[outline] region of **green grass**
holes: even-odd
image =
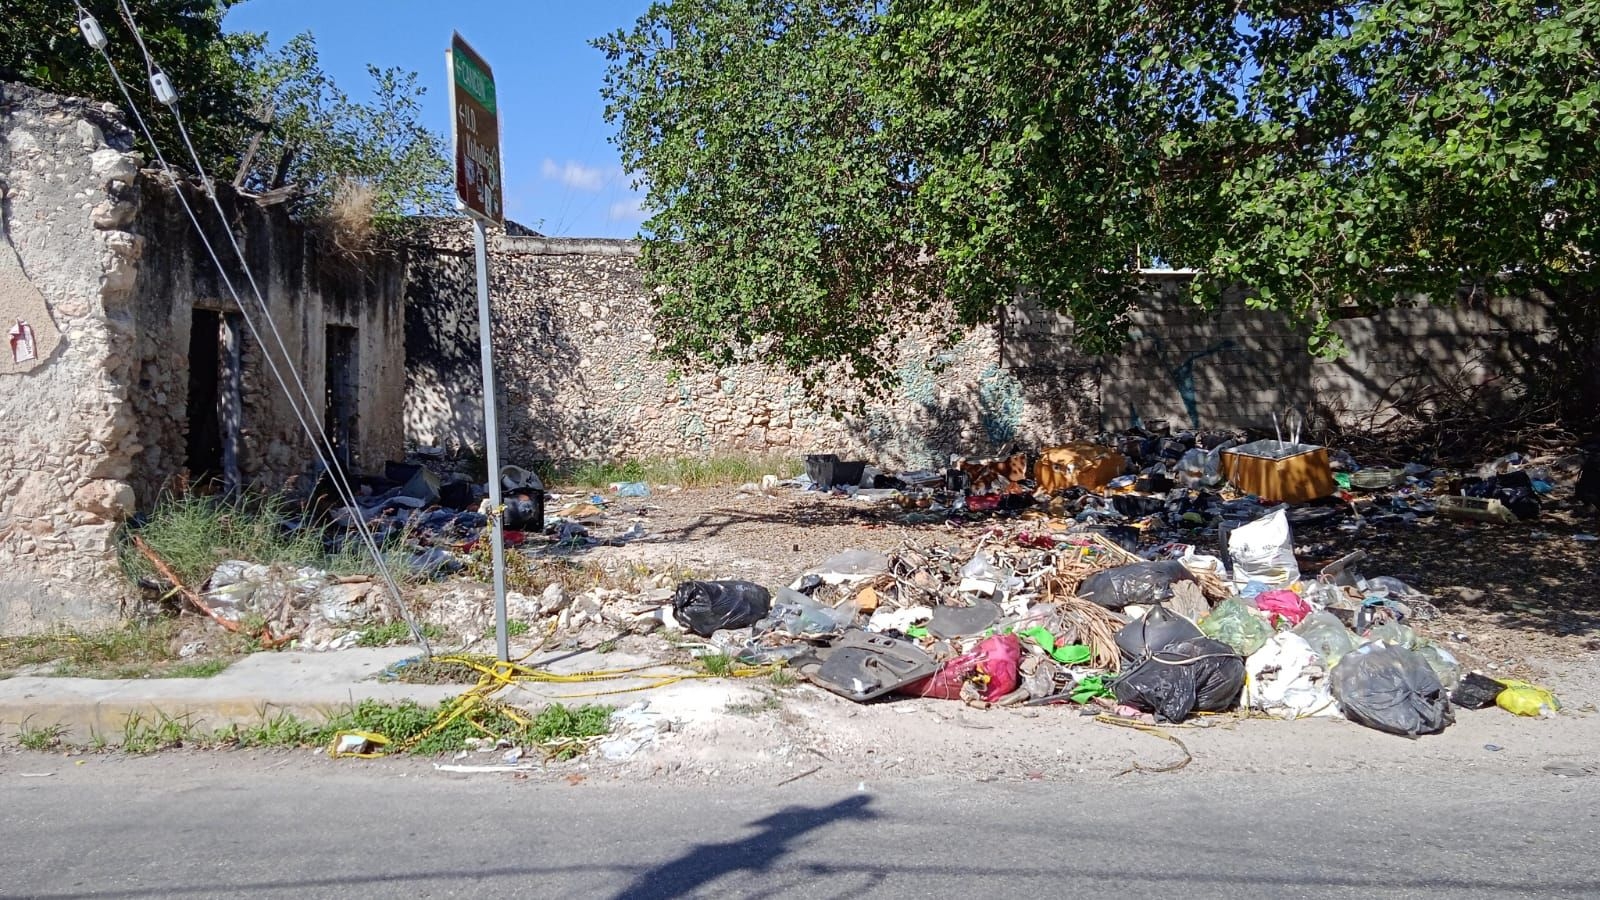
[[[531,629],[530,623],[520,620],[507,620],[507,634],[511,637],[520,637],[528,634]]]
[[[131,712],[124,722],[121,749],[128,753],[143,754],[197,744],[204,745],[203,736],[188,715],[173,716],[158,711],[152,716]]]
[[[413,639],[409,625],[403,621],[395,621],[380,625],[370,626],[363,631],[357,641],[357,647],[382,647],[397,643],[410,643]],[[425,624],[420,627],[423,634],[428,640],[437,640],[443,637],[443,631],[433,624]]]
[[[32,727],[28,719],[20,723],[16,738],[17,744],[25,749],[36,751],[44,751],[56,749],[61,745],[63,736],[68,732],[65,726],[58,724],[39,727]]]
[[[770,683],[775,687],[781,688],[794,686],[797,682],[797,678],[794,674],[792,670],[785,666],[774,669],[769,677]]]
[[[416,755],[433,756],[460,751],[468,739],[493,735],[519,745],[527,743],[544,744],[599,736],[608,733],[612,707],[600,705],[569,706],[552,704],[539,712],[527,727],[520,725],[504,709],[489,707],[470,721],[464,716],[418,740],[408,751]],[[392,704],[364,701],[329,721],[322,729],[323,743],[331,741],[333,734],[340,731],[376,732],[390,739],[391,746],[404,745],[429,729],[448,706],[425,707],[410,700]],[[581,744],[554,748],[555,758],[569,758],[582,752]]]
[[[453,708],[452,701],[429,707],[410,700],[394,703],[365,700],[342,709],[323,722],[310,721],[284,711],[250,724],[232,724],[209,732],[197,726],[190,716],[132,713],[125,719],[118,742],[93,729],[87,749],[98,752],[117,746],[125,753],[144,754],[179,748],[295,749],[328,747],[339,732],[372,732],[390,739],[390,748],[421,756],[435,756],[461,751],[469,738],[501,737],[519,746],[537,746],[554,759],[569,759],[584,752],[586,740],[608,734],[613,707],[595,704],[572,707],[557,703],[544,707],[523,726],[509,709],[491,705],[428,733],[436,721]],[[59,725],[32,727],[25,720],[14,738],[17,744],[33,751],[61,748],[66,729]]]
[[[800,461],[794,457],[729,454],[704,457],[653,458],[605,462],[578,462],[552,467],[550,484],[601,490],[613,482],[644,482],[652,486],[664,484],[692,488],[759,482],[764,475],[772,474],[784,478],[793,477],[801,471]]]
[[[266,565],[311,566],[339,574],[376,574],[378,568],[362,544],[348,541],[338,553],[327,553],[323,530],[312,528],[290,531],[285,524],[295,517],[295,510],[285,499],[248,497],[233,501],[204,497],[168,497],[162,498],[141,528],[125,531],[120,551],[121,566],[130,580],[156,575],[153,565],[132,545],[131,536],[136,533],[191,588],[200,589],[219,563],[233,558]],[[410,569],[402,564],[408,555],[399,541],[386,550],[387,561],[398,578],[406,575]]]
[[[208,659],[205,660],[174,665],[160,672],[158,677],[169,678],[210,678],[225,670],[232,663],[225,659]]]
[[[179,661],[174,648],[180,641],[181,622],[168,618],[141,623],[128,622],[116,627],[88,631],[60,628],[38,634],[0,639],[0,678],[13,676],[24,667],[31,667],[46,676],[109,679],[166,678],[170,677],[209,678],[226,669],[235,657],[250,650],[245,640],[233,635],[219,635],[214,639],[221,644],[218,657]]]
[[[735,660],[733,656],[722,654],[712,654],[698,657],[697,662],[707,674],[720,677],[728,675],[734,667]]]

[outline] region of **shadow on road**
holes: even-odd
[[[805,834],[838,821],[850,819],[869,820],[877,816],[869,808],[873,798],[858,794],[824,807],[789,807],[749,825],[762,830],[744,839],[713,844],[698,844],[688,848],[676,858],[642,873],[616,895],[617,900],[667,900],[688,895],[700,888],[734,872],[769,872],[789,851],[791,842]]]

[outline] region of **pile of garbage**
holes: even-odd
[[[954,458],[946,471],[919,470],[891,475],[861,461],[843,462],[831,454],[807,457],[807,472],[794,482],[799,487],[902,508],[901,522],[912,524],[1014,517],[1032,510],[1097,526],[1130,549],[1171,538],[1176,533],[1254,520],[1279,503],[1291,505],[1290,518],[1296,528],[1332,526],[1349,533],[1371,527],[1411,525],[1428,518],[1507,524],[1539,520],[1557,481],[1554,468],[1516,452],[1466,472],[1420,463],[1364,465],[1348,452],[1301,441],[1299,435],[1252,441],[1243,432],[1205,431],[1173,432],[1144,429],[989,459]],[[1564,461],[1582,468],[1572,495],[1576,502],[1600,506],[1600,454]]]
[[[1338,715],[1381,731],[1413,737],[1445,730],[1458,710],[1496,705],[1520,715],[1551,715],[1560,708],[1555,696],[1538,687],[1466,671],[1455,655],[1417,630],[1439,615],[1426,596],[1395,577],[1359,575],[1359,551],[1309,576],[1299,570],[1286,506],[1230,530],[1225,560],[1173,543],[1135,554],[1104,534],[1038,520],[996,525],[959,547],[909,542],[892,554],[853,550],[834,557],[775,592],[749,581],[683,581],[654,618],[709,640],[715,649],[751,665],[785,662],[801,677],[830,692],[863,703],[893,694],[959,700],[979,707],[1070,704],[1101,714],[1154,724],[1183,722],[1199,714],[1238,711],[1285,719]]]

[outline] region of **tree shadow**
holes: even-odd
[[[791,844],[804,835],[839,821],[854,819],[868,821],[878,817],[870,808],[873,798],[863,794],[857,794],[824,807],[790,807],[749,824],[760,831],[744,839],[691,846],[676,858],[641,873],[616,895],[617,900],[662,900],[685,896],[725,876],[738,872],[761,874],[771,872],[792,849]]]

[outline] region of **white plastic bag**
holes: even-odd
[[[1233,563],[1232,578],[1235,588],[1241,590],[1252,581],[1262,582],[1269,590],[1285,588],[1299,580],[1300,574],[1293,550],[1293,538],[1285,509],[1279,510],[1233,530],[1228,536],[1228,549]]]
[[[1332,697],[1325,669],[1311,647],[1303,638],[1291,632],[1283,632],[1275,635],[1261,648],[1246,659],[1247,684],[1245,696],[1249,705],[1276,718],[1295,719],[1313,716],[1339,716],[1340,712]]]

